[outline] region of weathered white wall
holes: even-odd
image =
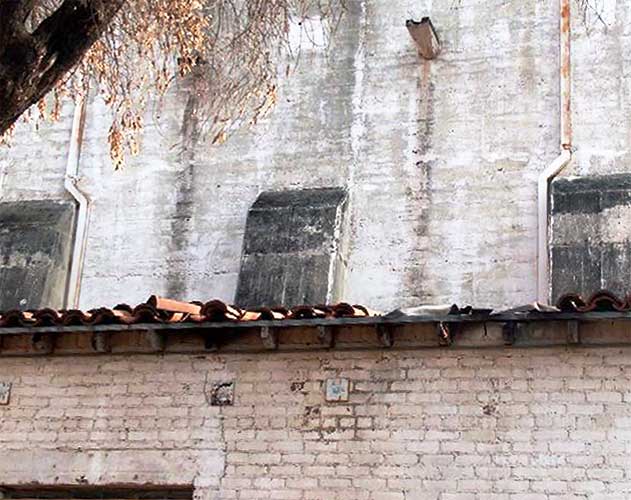
[[[600,0],[603,21],[608,24],[606,30],[601,22],[596,22],[588,25],[591,29],[579,24],[575,33],[573,49],[576,53],[573,59],[574,126],[577,161],[574,169],[567,174],[576,175],[625,173],[630,171],[630,152],[631,124],[628,117],[631,112],[631,84],[629,77],[631,66],[631,29],[628,24],[631,19],[631,4],[618,0]]]
[[[535,297],[536,213],[536,181],[538,174],[558,153],[558,13],[556,1],[478,0],[447,1],[352,0],[330,52],[317,49],[306,50],[297,73],[281,85],[279,105],[269,118],[219,148],[210,149],[181,136],[188,93],[185,86],[173,91],[157,123],[149,118],[141,155],[123,172],[113,173],[105,143],[109,120],[104,106],[96,101],[88,109],[86,139],[81,160],[82,185],[94,201],[82,291],[82,307],[144,300],[152,292],[185,299],[234,298],[247,210],[261,190],[299,187],[346,186],[350,194],[351,240],[345,299],[385,310],[406,304],[454,302],[498,306],[532,301]],[[594,23],[588,36],[579,15],[574,15],[574,123],[578,160],[573,173],[628,171],[629,136],[626,62],[629,58],[631,9],[624,1],[607,2],[608,31]],[[63,121],[33,134],[19,133],[14,148],[0,152],[4,199],[60,197],[70,122],[68,107]],[[443,40],[443,52],[436,61],[421,63],[405,27],[405,19],[430,14]]]
[[[194,484],[198,499],[491,500],[622,500],[631,498],[631,377],[630,350],[617,348],[376,351],[230,355],[102,356],[1,359],[0,381],[13,383],[10,405],[0,407],[0,476],[2,484],[179,485]],[[235,381],[235,406],[210,407],[204,394],[212,383]],[[326,403],[323,394],[324,379],[343,376],[352,382],[348,403]]]

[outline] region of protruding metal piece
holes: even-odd
[[[439,346],[450,346],[453,341],[453,330],[452,326],[448,323],[443,322],[439,322],[436,326],[439,342]]]

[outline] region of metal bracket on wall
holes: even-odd
[[[10,382],[0,382],[0,405],[5,406],[9,404],[12,385]],[[0,492],[0,500],[2,497],[2,492]]]
[[[441,50],[441,43],[433,24],[429,17],[425,17],[419,22],[415,21],[412,19],[406,20],[406,26],[413,40],[416,43],[419,55],[423,58],[429,60],[436,58]]]
[[[441,346],[450,346],[452,343],[455,336],[455,331],[458,325],[442,322],[438,322],[436,326],[439,344]]]

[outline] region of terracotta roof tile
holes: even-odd
[[[78,326],[89,325],[92,319],[93,314],[89,313],[85,313],[79,310],[69,310],[62,314],[62,322],[64,326]]]
[[[152,295],[146,302],[133,307],[127,304],[119,304],[112,308],[101,307],[87,311],[75,310],[57,310],[46,308],[30,311],[11,310],[0,314],[0,328],[113,325],[158,324],[219,322],[234,323],[265,321],[303,320],[320,320],[344,318],[370,318],[382,315],[363,306],[344,303],[328,305],[302,305],[288,309],[281,306],[245,309],[217,300],[206,302],[184,302]],[[561,297],[553,310],[568,313],[605,312],[631,312],[631,295],[621,298],[606,290],[600,290],[587,299],[575,293],[567,294]],[[488,315],[492,311],[467,308],[460,309],[454,306],[449,310],[449,314],[466,315],[481,311]]]
[[[343,303],[331,305],[300,306],[289,309],[281,307],[250,309],[246,310],[217,300],[206,302],[183,302],[152,295],[146,302],[133,307],[127,304],[119,304],[112,308],[100,307],[88,311],[74,310],[56,310],[48,308],[32,311],[11,310],[0,314],[0,327],[69,326],[156,324],[218,322],[249,322],[269,320],[280,321],[288,319],[317,319],[380,316],[379,314],[362,306]]]
[[[24,312],[17,310],[12,310],[7,312],[0,315],[0,327],[15,327],[32,326],[33,323],[32,318],[32,314],[28,312]]]
[[[565,294],[558,300],[557,305],[558,309],[563,312],[603,312],[607,311],[626,312],[631,312],[631,297],[629,295],[622,299],[617,296],[613,293],[607,290],[601,290],[591,295],[587,300],[575,293]]]

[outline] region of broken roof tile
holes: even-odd
[[[158,310],[160,310],[178,313],[187,313],[195,315],[199,315],[202,309],[201,305],[194,303],[183,302],[152,295],[146,302]]]

